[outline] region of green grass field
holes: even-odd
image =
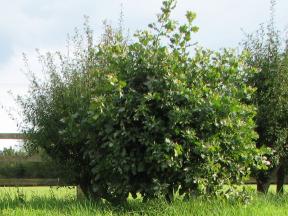
[[[66,188],[35,187],[17,188],[0,188],[0,215],[23,216],[41,215],[45,216],[70,215],[77,215],[81,216],[90,215],[161,215],[203,215],[207,216],[212,215],[254,215],[275,215],[279,216],[284,215],[288,215],[288,194],[281,196],[275,196],[272,192],[265,196],[253,194],[253,199],[250,204],[246,205],[238,203],[229,203],[222,200],[207,200],[195,199],[185,202],[180,199],[176,199],[174,203],[168,204],[160,200],[154,200],[144,204],[139,200],[130,200],[126,206],[118,207],[112,206],[107,203],[96,204],[83,200],[76,200],[76,187]]]

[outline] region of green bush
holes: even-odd
[[[246,84],[255,71],[246,64],[246,54],[237,55],[234,51],[228,50],[217,52],[201,48],[191,48],[191,36],[199,30],[193,23],[196,16],[192,11],[186,14],[187,24],[181,25],[170,19],[171,12],[175,6],[175,0],[163,1],[162,13],[158,17],[158,22],[149,25],[149,29],[137,32],[132,40],[126,39],[121,32],[106,25],[102,41],[94,46],[91,30],[86,26],[86,43],[81,45],[81,37],[75,40],[74,54],[66,56],[58,53],[58,60],[50,54],[40,56],[48,79],[42,82],[33,76],[29,95],[18,99],[22,107],[24,120],[22,129],[29,139],[25,147],[31,151],[41,147],[55,161],[62,165],[70,174],[69,179],[80,185],[86,196],[95,199],[104,198],[114,203],[125,201],[130,192],[134,198],[138,192],[146,199],[164,195],[170,202],[173,197],[173,192],[177,191],[188,196],[197,194],[216,195],[225,193],[225,188],[241,183],[249,176],[251,166],[264,167],[264,160],[254,142],[257,136],[253,119],[256,111],[253,105],[247,105],[251,99],[254,89]]]

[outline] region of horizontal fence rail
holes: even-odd
[[[0,133],[0,139],[25,139],[25,138],[24,134],[18,133]]]

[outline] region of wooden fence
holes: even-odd
[[[20,133],[0,133],[0,139],[16,139],[20,140],[25,139],[24,135]]]
[[[19,178],[0,178],[0,187],[17,186],[25,187],[26,186],[73,186],[71,185],[66,185],[61,179],[57,178],[35,178],[31,179]],[[24,140],[25,138],[25,136],[23,134],[19,133],[0,133],[0,140],[6,139],[13,140]]]

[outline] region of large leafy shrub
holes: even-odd
[[[230,186],[241,183],[249,176],[251,166],[263,166],[262,158],[253,141],[258,137],[254,130],[254,122],[255,108],[248,104],[254,91],[246,82],[254,74],[254,70],[246,64],[246,54],[239,55],[229,49],[218,52],[200,48],[191,48],[191,36],[199,29],[192,23],[196,15],[190,11],[186,13],[187,24],[181,25],[169,18],[175,4],[174,0],[163,1],[162,13],[158,17],[158,22],[149,25],[149,29],[137,32],[132,40],[126,40],[121,33],[107,26],[105,33],[100,43],[94,45],[91,30],[86,26],[87,43],[82,46],[77,39],[73,57],[60,54],[59,62],[50,54],[42,58],[48,79],[42,82],[34,77],[28,96],[20,98],[24,119],[23,130],[28,138],[27,149],[43,148],[50,157],[62,164],[71,174],[68,179],[80,185],[84,193],[92,199],[104,198],[112,202],[125,201],[130,192],[134,198],[139,192],[145,199],[165,195],[167,200],[171,200],[175,191],[179,190],[180,194],[218,194],[224,192],[224,185]]]

